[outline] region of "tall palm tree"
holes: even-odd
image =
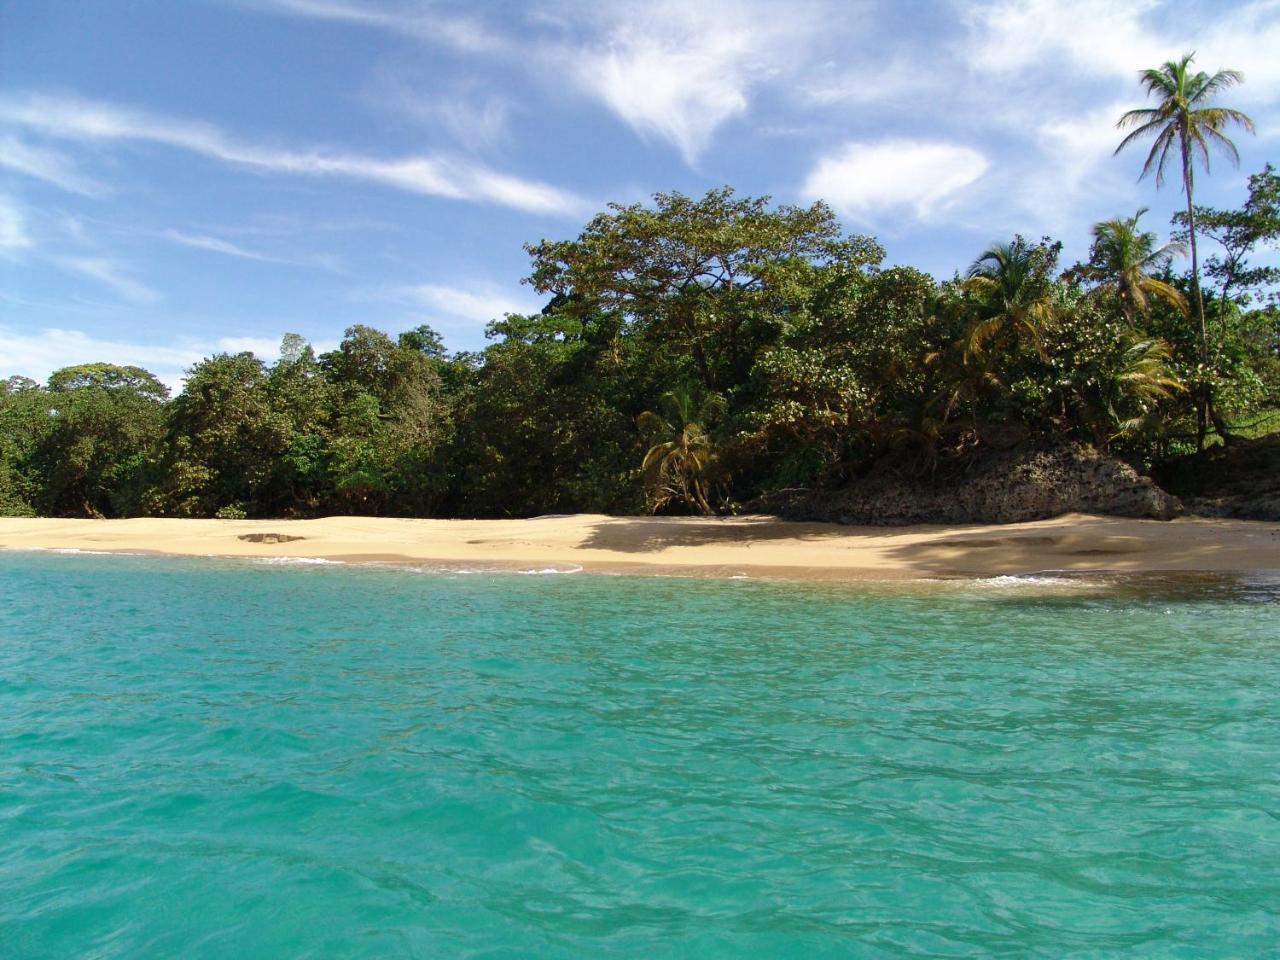
[[[1170,156],[1176,149],[1180,156],[1183,189],[1185,194],[1192,267],[1193,290],[1200,330],[1201,362],[1206,374],[1209,362],[1207,329],[1199,273],[1195,213],[1193,201],[1195,162],[1198,158],[1208,173],[1211,147],[1219,148],[1238,164],[1238,149],[1223,131],[1234,124],[1252,133],[1254,126],[1252,120],[1240,111],[1211,104],[1219,93],[1243,82],[1243,74],[1234,70],[1220,70],[1212,75],[1202,72],[1190,72],[1195,53],[1187,53],[1179,61],[1168,61],[1160,67],[1143,71],[1139,77],[1148,94],[1158,99],[1156,106],[1127,111],[1117,123],[1118,128],[1130,130],[1114,153],[1151,136],[1154,141],[1143,167],[1140,179],[1154,172],[1157,186],[1162,186]],[[1202,447],[1211,400],[1207,381],[1201,384],[1198,414],[1198,445]]]
[[[708,394],[699,404],[689,389],[682,387],[665,393],[659,400],[664,413],[645,411],[636,420],[641,433],[651,444],[642,462],[645,483],[654,512],[672,500],[681,500],[707,516],[715,515],[708,498],[707,473],[715,458],[714,442],[705,425],[724,409],[724,400],[718,394]]]
[[[1039,352],[1043,352],[1041,340],[1045,328],[1056,315],[1056,307],[1051,286],[1044,282],[1043,264],[1036,248],[1019,239],[1009,243],[997,244],[985,251],[970,267],[962,288],[976,300],[978,315],[967,333],[966,357],[989,355],[993,343],[1026,340]]]
[[[1189,311],[1185,297],[1170,284],[1150,275],[1166,268],[1174,255],[1184,253],[1183,244],[1171,242],[1158,247],[1156,234],[1138,230],[1138,222],[1148,208],[1143,207],[1132,218],[1116,218],[1095,224],[1093,228],[1094,242],[1090,265],[1102,276],[1104,286],[1115,292],[1127,321],[1133,323],[1139,315],[1145,316],[1149,310],[1149,302],[1152,297],[1163,300],[1185,315]]]

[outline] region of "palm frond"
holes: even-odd
[[[1204,74],[1199,75],[1205,79],[1198,86],[1195,96],[1191,99],[1191,103],[1209,99],[1222,91],[1239,85],[1244,82],[1244,75],[1239,71],[1232,69],[1220,70],[1211,77]]]
[[[1189,306],[1185,296],[1169,283],[1152,277],[1146,277],[1139,286],[1145,296],[1149,294],[1156,296],[1181,312],[1184,316],[1188,314]]]

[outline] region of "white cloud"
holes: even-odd
[[[762,4],[703,0],[697,3],[662,0],[649,4],[609,3],[574,8],[594,29],[587,39],[544,50],[558,77],[568,74],[582,91],[603,103],[641,136],[662,138],[675,146],[689,164],[695,162],[724,122],[747,113],[753,88],[787,70],[828,12],[808,3],[792,3],[781,18],[777,9]]]
[[[551,214],[579,213],[584,207],[582,199],[550,185],[492,171],[476,164],[441,156],[423,156],[387,159],[320,150],[297,151],[264,147],[237,141],[210,124],[160,116],[106,103],[73,98],[34,95],[19,99],[11,97],[0,100],[0,119],[29,128],[53,137],[91,141],[134,141],[151,142],[194,152],[211,158],[272,173],[312,176],[335,176],[381,184],[414,193],[497,203],[529,212]]]
[[[278,358],[281,339],[277,338],[246,336],[240,337],[227,337],[219,338],[215,343],[215,349],[208,352],[222,352],[234,354],[245,352],[249,352],[268,362],[272,362]]]
[[[975,35],[970,63],[979,70],[994,72],[1016,72],[1046,64],[1052,58],[1063,58],[1080,67],[1097,73],[1134,75],[1137,70],[1163,62],[1174,53],[1142,23],[1144,17],[1158,6],[1157,0],[1128,0],[1122,4],[1109,0],[1002,0],[968,9],[966,18]]]
[[[222,239],[206,235],[188,234],[169,228],[164,234],[166,238],[178,244],[198,249],[206,250],[240,258],[266,262],[278,262],[276,259],[256,252]]]
[[[906,209],[920,220],[930,219],[955,194],[981,177],[990,166],[984,155],[973,148],[950,143],[909,140],[889,140],[876,142],[852,142],[819,159],[804,184],[803,191],[809,197],[826,200],[838,211],[865,223],[878,214]]]
[[[127,266],[116,260],[99,257],[58,257],[53,261],[59,266],[66,270],[83,275],[108,287],[124,298],[135,303],[149,303],[160,299],[160,293],[130,276]]]
[[[1227,67],[1244,71],[1246,84],[1230,96],[1240,102],[1273,100],[1280,87],[1280,4],[1273,0],[1256,0],[1225,11],[1212,5],[1190,10],[1161,0],[1132,0],[1123,4],[1108,0],[1003,0],[968,10],[965,18],[972,35],[966,59],[980,71],[999,73],[1029,72],[1039,69],[1052,73],[1064,61],[1087,75],[1121,78],[1137,92],[1137,72],[1195,51],[1197,68],[1210,72]],[[1162,24],[1152,22],[1165,11],[1178,14]]]
[[[669,35],[646,31],[631,25],[619,27],[603,46],[589,52],[572,54],[575,79],[581,88],[604,103],[642,136],[656,136],[675,144],[687,162],[694,163],[722,122],[745,112],[748,104],[745,60],[752,52],[751,38],[744,25],[732,23],[710,35],[678,28]]]
[[[359,3],[342,2],[338,0],[259,0],[254,5],[264,10],[322,20],[345,22],[402,34],[443,45],[464,53],[500,52],[511,50],[511,45],[503,36],[486,28],[480,21],[465,16],[446,16],[428,9],[410,10],[389,10]]]
[[[433,129],[442,128],[465,147],[475,150],[489,150],[507,141],[509,120],[513,107],[512,101],[505,97],[479,91],[467,83],[454,85],[446,92],[439,92],[439,83],[431,83],[431,77],[397,68],[380,67],[369,84],[365,99],[373,106],[399,119],[407,119]],[[434,90],[430,95],[423,90]]]
[[[98,362],[141,366],[151,371],[172,388],[177,387],[186,368],[204,355],[197,346],[158,346],[153,343],[135,343],[99,338],[78,330],[51,328],[35,331],[23,331],[0,327],[0,356],[4,357],[4,368],[0,370],[0,376],[21,375],[43,382],[54,370],[76,364]]]
[[[462,286],[426,283],[387,287],[359,292],[357,298],[393,303],[409,309],[409,314],[403,321],[406,326],[426,321],[452,341],[466,347],[480,342],[480,334],[490,321],[499,320],[508,313],[529,314],[541,310],[541,302],[522,288],[516,290],[489,282],[479,281]]]
[[[180,245],[258,262],[316,268],[341,273],[341,260],[330,254],[299,254],[295,256],[278,256],[261,252],[223,238],[205,234],[193,234],[169,228],[161,234],[164,238]]]
[[[250,351],[269,364],[279,358],[280,338],[249,336],[208,339],[181,337],[165,345],[150,342],[136,342],[96,336],[77,329],[51,328],[29,331],[0,326],[0,378],[17,374],[42,382],[55,370],[75,364],[97,362],[141,366],[154,374],[176,392],[180,390],[187,371],[194,364],[217,353],[235,353]],[[317,352],[334,348],[336,342],[314,343]]]
[[[537,303],[531,298],[520,299],[486,284],[475,288],[462,288],[430,284],[421,284],[405,288],[406,295],[423,305],[451,316],[482,322],[499,318],[508,313],[525,313],[539,309]]]
[[[1229,94],[1232,100],[1240,103],[1264,105],[1271,116],[1276,117],[1275,102],[1280,95],[1280,4],[1274,0],[1262,0],[1247,5],[1213,22],[1197,38],[1189,39],[1187,49],[1197,50],[1196,63],[1207,72],[1226,67],[1237,69],[1244,73],[1246,83]]]
[[[31,246],[31,241],[26,231],[25,219],[21,210],[10,198],[0,194],[0,255]]]
[[[900,55],[897,59],[873,65],[861,59],[849,70],[839,69],[833,62],[823,65],[801,81],[797,90],[809,103],[821,106],[848,104],[859,106],[883,107],[889,104],[898,104],[920,95],[926,90],[939,88],[946,81],[941,71],[923,69],[921,64]]]
[[[1129,107],[1121,101],[1075,115],[1046,120],[1035,129],[1040,154],[1016,180],[1014,193],[1026,213],[1033,217],[1041,229],[1057,229],[1078,219],[1083,207],[1081,198],[1088,196],[1090,209],[1096,210],[1101,202],[1112,200],[1123,205],[1133,201],[1133,189],[1146,150],[1134,149],[1132,156],[1115,159],[1114,152],[1122,136],[1115,130],[1115,120]]]
[[[561,86],[567,78],[585,95],[603,104],[642,137],[652,137],[672,143],[689,163],[694,163],[724,123],[747,112],[754,88],[803,64],[808,39],[829,30],[835,16],[852,23],[863,4],[832,4],[822,0],[793,0],[781,16],[778,6],[758,0],[648,0],[547,0],[525,11],[529,22],[518,39],[470,16],[448,16],[432,6],[384,8],[341,0],[256,0],[258,9],[312,18],[346,22],[398,33],[467,54],[485,54],[511,62],[541,63],[547,82]],[[497,119],[470,111],[465,116],[444,119],[447,124],[486,125]],[[428,101],[420,99],[417,109],[431,109]]]
[[[73,161],[64,155],[51,150],[32,146],[12,136],[0,136],[0,166],[49,183],[69,192],[92,196],[105,192],[102,185],[83,175],[78,171]]]

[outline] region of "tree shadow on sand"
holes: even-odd
[[[896,529],[905,532],[911,528],[878,528],[871,532],[867,528],[845,527],[833,524],[784,521],[771,515],[721,518],[686,517],[632,517],[603,519],[594,525],[590,534],[581,544],[581,548],[636,553],[656,552],[671,547],[740,545],[748,548],[754,543],[783,540],[811,542],[868,535],[879,537],[892,536]]]

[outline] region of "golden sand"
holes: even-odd
[[[118,520],[0,518],[0,546],[12,549],[33,548],[136,552],[200,556],[323,558],[350,561],[407,561],[501,569],[530,567],[603,571],[729,576],[739,574],[831,579],[882,579],[1012,575],[1047,571],[1096,572],[1237,572],[1280,569],[1280,523],[1186,518],[1168,522],[1076,515],[1022,524],[886,528],[786,522],[770,517],[668,518],[574,515],[515,520],[426,520],[335,516],[311,520],[199,520],[150,518]]]

